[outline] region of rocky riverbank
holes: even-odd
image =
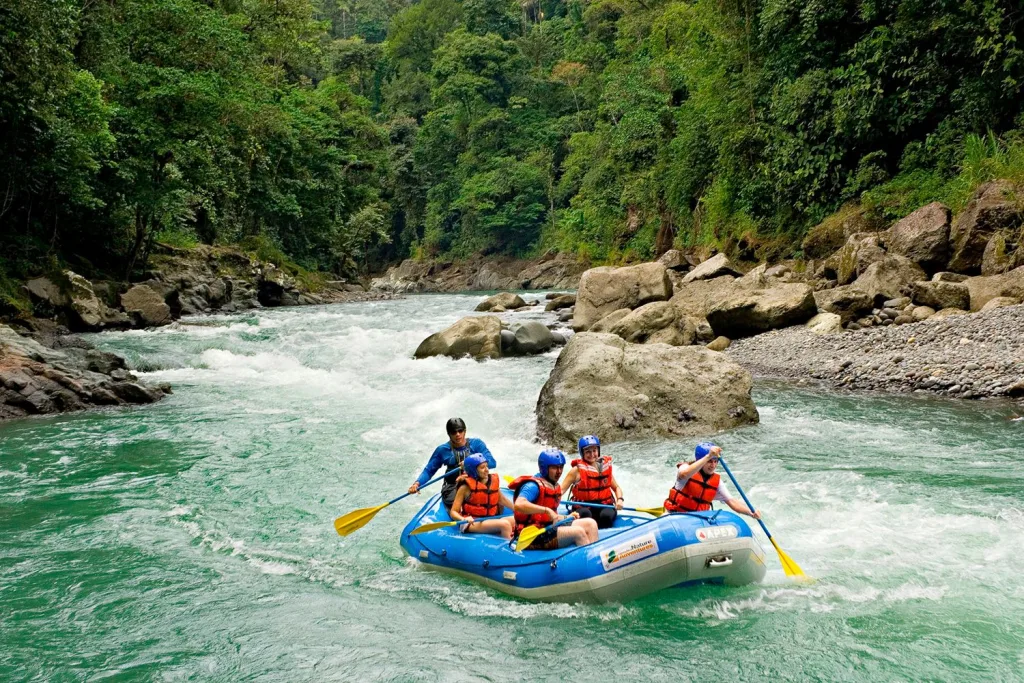
[[[47,321],[35,321],[31,327],[22,327],[19,333],[7,325],[0,325],[0,420],[80,410],[92,407],[154,403],[172,391],[165,383],[152,387],[142,383],[127,369],[124,359],[114,354],[99,351],[86,341]]]
[[[730,358],[753,373],[755,377],[819,381],[833,388],[898,392],[927,392],[957,398],[1024,397],[1024,305],[1015,305],[968,315],[960,315],[897,326],[876,327],[839,334],[819,335],[802,326],[789,327],[733,342],[726,352]]]
[[[449,292],[539,289],[576,289],[583,273],[590,265],[566,255],[549,253],[536,260],[524,260],[501,257],[460,261],[432,260],[420,261],[409,259],[389,269],[383,276],[372,279],[370,287],[371,291],[396,293]]]

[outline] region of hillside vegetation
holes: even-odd
[[[793,253],[807,229],[850,201],[861,201],[889,220],[937,198],[957,206],[979,182],[995,176],[1024,179],[1022,19],[1020,6],[1009,0],[424,0],[9,0],[0,11],[0,293],[17,298],[12,278],[59,265],[125,278],[142,268],[153,243],[229,242],[294,261],[305,268],[351,274],[403,257],[500,253],[526,255],[553,248],[605,262],[648,257],[670,246],[705,245],[763,256]]]

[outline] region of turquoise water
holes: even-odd
[[[401,501],[345,540],[334,534],[331,521],[344,512],[385,501],[402,491],[443,436],[443,420],[458,413],[490,445],[504,474],[526,473],[535,457],[533,406],[556,356],[486,362],[410,359],[417,342],[471,310],[480,296],[443,295],[328,307],[263,311],[232,317],[199,319],[157,330],[98,335],[95,343],[125,355],[144,376],[174,384],[175,394],[154,406],[0,424],[0,681],[69,681],[86,680],[337,681],[690,680],[710,675],[727,680],[1024,680],[1024,586],[1018,564],[1024,544],[1024,422],[1012,422],[1009,404],[841,395],[760,384],[755,393],[762,424],[720,436],[728,460],[785,550],[818,580],[807,586],[788,582],[767,543],[770,574],[761,586],[666,591],[626,605],[583,606],[527,604],[454,578],[418,570],[398,548],[398,532],[425,498]],[[620,481],[631,505],[660,505],[676,463],[693,445],[692,441],[611,445]]]

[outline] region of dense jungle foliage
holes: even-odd
[[[154,241],[238,243],[260,253],[343,274],[411,255],[529,254],[553,248],[609,262],[652,255],[674,244],[793,251],[805,230],[851,200],[863,200],[891,219],[935,198],[957,204],[979,182],[995,174],[1024,176],[1024,157],[1016,130],[1024,124],[1022,9],[1014,0],[279,0],[6,0],[0,11],[0,244],[7,272],[18,275],[61,260],[81,270],[125,276],[141,267]]]

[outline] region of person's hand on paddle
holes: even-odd
[[[472,523],[475,521],[474,517],[473,517],[469,515],[463,515],[461,521],[460,519],[461,522]]]
[[[615,503],[615,507],[617,511],[621,511],[623,507],[624,501],[623,497],[618,497]]]
[[[749,516],[755,519],[760,520],[762,519],[761,512],[758,510],[749,514]]]
[[[415,494],[419,492],[419,485],[418,481],[415,481],[408,489],[408,493],[411,494]]]

